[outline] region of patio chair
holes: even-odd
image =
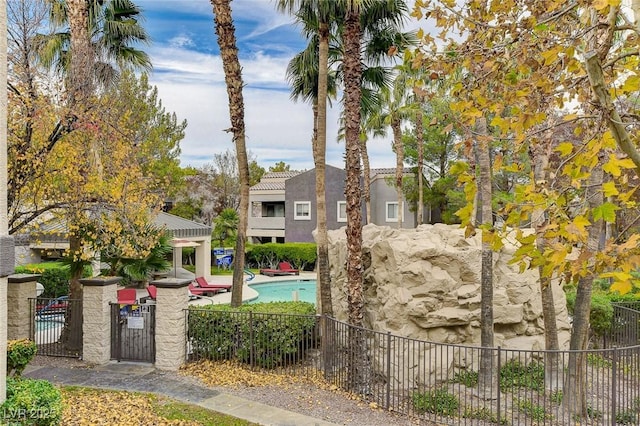
[[[143,304],[147,303],[150,300],[155,302],[157,297],[157,287],[154,285],[148,285],[146,290],[147,290],[148,295],[142,298],[141,298],[140,302]]]
[[[270,269],[268,268],[260,269],[260,274],[270,276],[293,275],[299,275],[299,269],[294,269],[290,263],[285,261],[281,261],[278,265],[277,269]]]
[[[190,298],[198,298],[202,296],[209,296],[214,295],[222,290],[220,289],[214,289],[198,287],[196,286],[192,283],[190,283],[188,289]]]
[[[208,289],[219,291],[223,290],[230,291],[232,286],[232,284],[213,283],[208,283],[204,277],[197,277],[195,280],[197,285],[199,288]]]
[[[123,305],[126,304],[130,305],[137,303],[137,294],[136,289],[132,288],[125,288],[117,291],[117,295],[118,303]]]

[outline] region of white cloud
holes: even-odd
[[[272,1],[260,0],[237,0],[232,3],[234,15],[259,22],[243,39],[251,39],[253,50],[241,52],[241,65],[243,70],[246,136],[247,149],[256,156],[259,164],[266,168],[280,161],[290,164],[292,168],[301,170],[314,168],[311,143],[313,117],[310,104],[292,102],[285,76],[287,65],[294,52],[291,45],[284,42],[270,43],[268,38],[260,36],[290,23],[291,18],[276,11]],[[158,87],[159,94],[166,111],[175,112],[179,120],[187,119],[186,137],[181,143],[181,162],[183,166],[199,166],[212,161],[213,155],[234,148],[231,134],[223,130],[230,127],[227,96],[221,59],[218,55],[196,51],[198,36],[193,28],[181,28],[163,42],[159,40],[148,50],[155,70],[150,76],[150,83]],[[344,144],[336,142],[340,105],[336,102],[328,113],[327,164],[343,168]],[[213,17],[210,4],[202,1],[168,1],[144,2],[149,8],[170,14],[173,9]],[[372,167],[395,167],[395,159],[388,141],[375,140],[368,143]],[[209,37],[213,38],[212,22]],[[164,23],[171,18],[164,15]],[[266,52],[280,52],[276,56]],[[148,19],[146,25],[154,25]]]
[[[183,34],[184,35],[177,36],[172,38],[168,41],[170,46],[178,48],[187,47],[193,47],[194,43],[192,39],[188,36]]]

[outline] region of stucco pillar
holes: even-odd
[[[211,277],[211,243],[210,239],[205,239],[197,242],[201,244],[195,248],[195,272],[197,277],[204,277],[208,279]]]
[[[30,338],[30,330],[31,316],[36,313],[31,311],[29,298],[36,298],[36,284],[41,275],[35,274],[15,274],[8,277],[7,310],[7,336],[8,340],[26,339]]]
[[[167,278],[151,282],[157,287],[156,310],[156,325],[155,330],[156,356],[155,367],[164,370],[177,370],[186,362],[186,336],[185,311],[188,307],[189,296],[187,287],[191,283],[191,279]]]
[[[121,281],[122,277],[95,277],[80,280],[83,286],[83,360],[89,363],[102,364],[107,363],[111,357],[111,309],[110,302],[117,302],[117,284]]]

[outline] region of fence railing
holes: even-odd
[[[504,425],[557,425],[580,424],[615,425],[640,425],[640,346],[583,351],[554,351],[489,348],[428,342],[360,328],[326,317],[227,312],[191,309],[188,313],[188,338],[187,349],[191,359],[235,359],[254,367],[284,367],[291,373],[315,375],[321,372],[325,379],[340,388],[357,393],[380,407],[415,418],[446,424],[473,425],[499,424]],[[634,332],[630,331],[620,338],[632,341]]]
[[[319,337],[319,317],[307,315],[293,315],[244,312],[226,312],[192,308],[186,311],[187,337],[187,359],[195,361],[203,359],[216,360],[233,360],[245,363],[250,367],[275,368],[292,372],[306,371],[306,374],[311,374],[319,364],[313,363],[312,359],[318,359]]]
[[[30,338],[36,343],[39,355],[49,356],[70,357],[78,358],[82,356],[83,331],[82,326],[82,300],[70,299],[65,297],[57,298],[30,298]]]

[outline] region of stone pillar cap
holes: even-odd
[[[26,274],[22,273],[24,274],[13,274],[8,276],[8,282],[11,283],[20,283],[36,281],[43,275],[39,274]]]
[[[192,281],[191,279],[179,278],[165,278],[158,280],[153,281],[149,283],[159,288],[178,288],[187,287]]]

